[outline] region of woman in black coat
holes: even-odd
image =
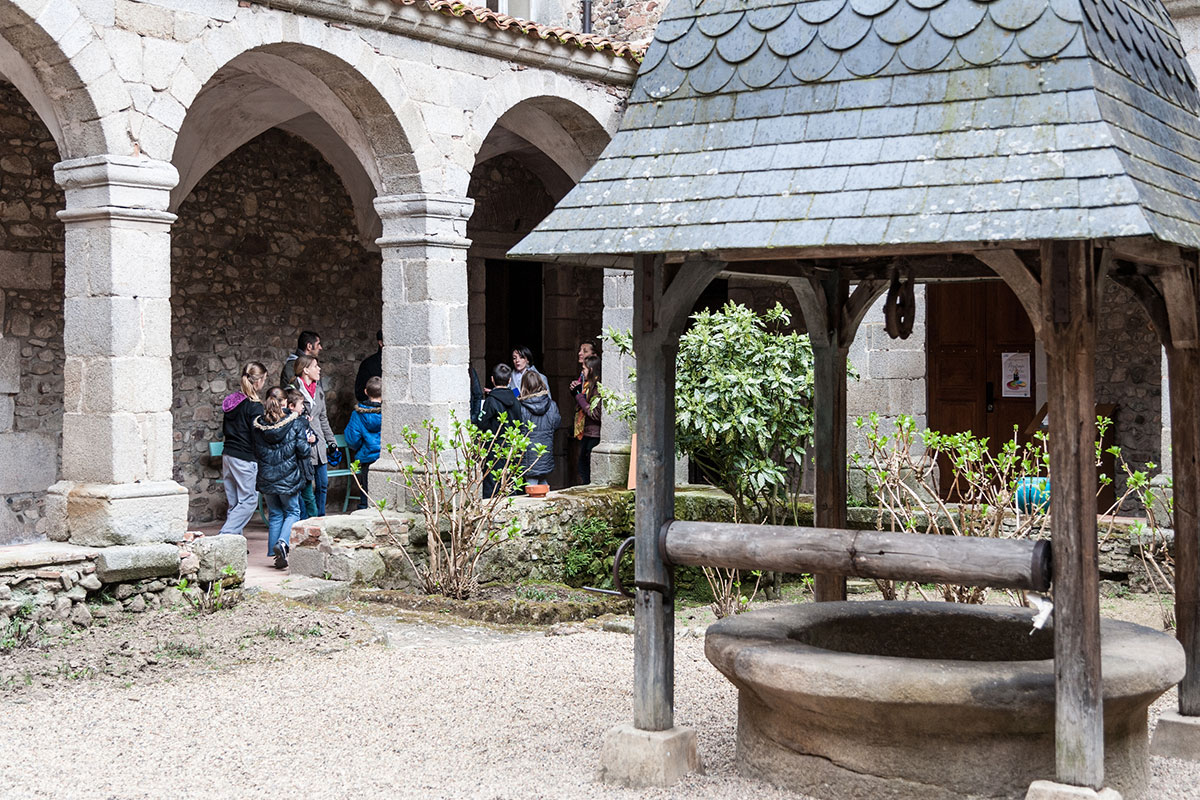
[[[300,493],[305,483],[302,461],[310,459],[311,449],[308,439],[309,427],[297,412],[287,408],[285,391],[276,387],[269,391],[263,403],[264,413],[253,422],[253,438],[256,460],[258,465],[257,488],[263,494],[268,510],[268,552],[275,557],[275,567],[280,570],[287,566],[291,526],[301,519]]]

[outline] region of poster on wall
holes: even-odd
[[[1011,353],[1002,353],[1002,397],[1025,398],[1031,397],[1031,381],[1030,354],[1026,352],[1015,352]]]

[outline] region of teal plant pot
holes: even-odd
[[[1048,510],[1050,497],[1050,479],[1043,477],[1028,477],[1017,480],[1016,499],[1018,508],[1025,513]]]

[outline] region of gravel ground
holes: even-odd
[[[260,596],[224,614],[201,618],[165,612],[117,621],[39,652],[0,656],[0,677],[40,662],[51,665],[28,681],[10,681],[0,695],[0,798],[381,797],[462,798],[800,798],[792,793],[738,777],[732,767],[736,692],[704,659],[701,632],[704,613],[687,611],[680,621],[676,655],[676,720],[696,729],[707,772],[665,790],[627,791],[593,781],[603,731],[631,719],[632,641],[628,635],[588,629],[570,636],[460,624],[354,604],[342,609],[305,609]],[[1154,800],[1200,798],[1200,766],[1152,758]],[[152,654],[149,661],[120,675],[86,673],[83,666],[104,663],[122,650]],[[1145,604],[1120,602],[1105,613],[1142,620],[1148,613]],[[1173,695],[1156,707],[1173,707]]]

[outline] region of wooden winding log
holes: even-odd
[[[661,528],[659,548],[667,564],[849,575],[854,577],[958,584],[1022,590],[1045,591],[1050,587],[1052,571],[1050,542],[1039,541],[820,528],[681,521],[673,520]]]

